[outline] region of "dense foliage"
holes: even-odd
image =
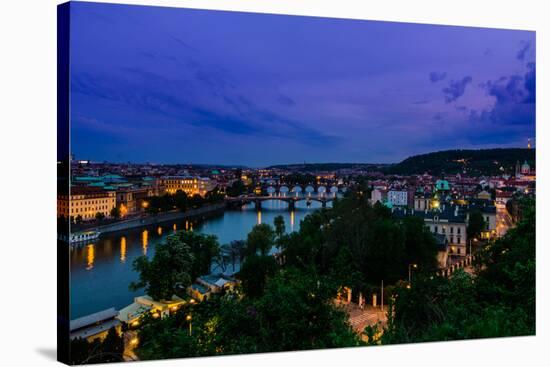
[[[436,269],[437,244],[421,220],[414,218],[396,220],[389,209],[379,204],[372,206],[363,191],[353,191],[345,198],[335,201],[333,209],[317,211],[303,219],[299,233],[293,233],[280,241],[286,264],[304,268],[313,267],[322,274],[330,275],[341,284],[365,290],[372,286],[377,286],[383,280],[389,284],[406,277],[409,264],[416,263],[421,272],[430,272]]]
[[[480,236],[481,232],[485,230],[486,224],[481,211],[477,210],[473,210],[469,215],[468,223],[467,228],[467,238],[471,239],[473,238],[477,238]]]
[[[118,362],[122,362],[123,360],[124,342],[122,337],[113,326],[108,332],[104,339],[96,338],[92,341],[88,341],[82,338],[78,338],[71,341],[70,350],[71,350],[70,357],[70,365],[81,364],[107,363]]]
[[[383,337],[383,343],[397,343],[450,340],[492,337],[531,335],[535,334],[535,211],[534,202],[528,201],[524,203],[526,215],[516,228],[512,229],[501,239],[487,245],[480,251],[475,275],[460,271],[449,278],[429,276],[416,276],[412,288],[398,288],[393,303],[394,312],[389,314],[389,323]]]
[[[219,246],[215,236],[199,234],[193,232],[181,231],[167,237],[166,242],[157,245],[154,256],[151,260],[146,256],[142,256],[136,259],[133,264],[134,268],[139,274],[139,281],[131,283],[130,288],[134,290],[145,288],[146,293],[154,299],[159,300],[166,300],[171,298],[178,290],[185,289],[197,276],[209,273],[212,262],[219,253]]]
[[[361,343],[348,324],[346,314],[332,305],[333,285],[325,279],[311,274],[290,268],[280,271],[266,283],[264,294],[260,297],[240,299],[234,295],[215,297],[209,301],[180,309],[176,315],[161,320],[151,318],[146,321],[139,334],[140,343],[137,353],[143,359],[175,358],[221,354],[228,354],[266,352],[355,346]],[[191,315],[191,320],[187,320],[187,315]],[[193,328],[188,328],[191,321]]]
[[[162,196],[154,196],[150,197],[146,210],[147,213],[152,214],[156,214],[160,212],[164,212],[176,209],[183,211],[200,207],[204,205],[219,202],[223,200],[224,196],[216,187],[214,190],[208,192],[202,197],[201,195],[197,194],[191,196],[187,195],[184,191],[180,190],[173,194],[166,194]]]

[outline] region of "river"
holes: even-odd
[[[240,210],[228,210],[218,216],[210,218],[200,223],[187,221],[169,222],[157,226],[104,234],[94,243],[72,248],[70,254],[71,275],[70,290],[71,320],[76,318],[112,307],[120,309],[133,302],[134,297],[142,295],[144,290],[133,292],[129,290],[129,284],[137,278],[137,274],[132,268],[132,262],[141,255],[152,256],[155,250],[155,245],[162,241],[170,234],[178,230],[192,230],[202,233],[216,235],[220,245],[245,238],[254,225],[261,223],[273,224],[274,217],[281,214],[284,218],[287,232],[298,230],[302,219],[314,210],[320,207],[320,203],[313,201],[309,208],[304,201],[296,203],[295,211],[289,211],[286,203],[276,200],[262,202],[262,211],[256,211],[252,205],[245,206]]]

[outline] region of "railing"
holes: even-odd
[[[464,258],[457,262],[447,265],[447,267],[443,269],[441,269],[437,271],[437,275],[442,276],[448,277],[458,270],[472,265],[476,257],[473,255],[468,255],[464,257]]]

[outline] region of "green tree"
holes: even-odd
[[[188,206],[188,196],[184,191],[180,190],[178,190],[174,195],[173,199],[174,201],[174,205],[179,209],[182,211],[186,210]]]
[[[113,326],[109,331],[106,337],[102,342],[102,353],[103,355],[102,362],[117,362],[124,361],[122,357],[124,350],[124,341],[122,335],[121,336]]]
[[[254,226],[247,236],[246,247],[247,245],[247,253],[253,255],[260,253],[262,255],[267,255],[273,246],[275,238],[275,233],[270,225],[266,224],[259,224]]]
[[[419,271],[432,272],[437,270],[437,253],[438,251],[437,244],[433,235],[425,225],[423,219],[419,217],[407,217],[401,222],[401,227],[405,238],[406,264],[418,264]]]
[[[227,195],[231,197],[236,197],[242,194],[246,193],[246,187],[242,181],[239,175],[239,179],[236,180],[227,190]]]
[[[95,216],[96,220],[100,221],[104,219],[105,217],[105,215],[101,212],[97,212]]]
[[[275,274],[277,270],[277,264],[275,260],[272,256],[266,256],[249,255],[245,259],[237,276],[241,279],[244,293],[249,297],[256,298],[262,295],[267,279]]]
[[[484,230],[486,225],[482,214],[480,210],[474,210],[470,213],[469,217],[467,229],[467,235],[469,239],[478,238]]]
[[[233,270],[234,272],[236,262],[241,262],[244,258],[245,251],[246,247],[246,242],[241,240],[235,240],[227,244],[221,245],[220,250],[221,256],[231,262]]]
[[[106,363],[121,362],[123,361],[124,344],[123,338],[113,326],[108,332],[106,337],[101,341],[98,337],[89,343],[86,339],[78,338],[71,341],[70,352],[70,361],[72,365],[79,364]]]
[[[173,235],[176,240],[189,247],[190,251],[193,256],[192,265],[190,271],[190,275],[192,279],[202,275],[210,273],[211,264],[215,258],[219,255],[220,249],[216,236],[196,233],[198,232],[186,231],[180,231]]]
[[[150,261],[145,255],[134,260],[133,265],[134,270],[139,274],[139,280],[130,284],[130,289],[134,291],[144,287],[147,294],[156,300],[169,300],[175,294],[178,289],[187,287],[191,283],[192,279],[191,274],[193,270],[194,257],[188,244],[183,242],[177,235],[172,235],[167,237],[166,242],[160,244],[156,246],[155,254]]]
[[[479,252],[475,276],[460,271],[447,278],[421,274],[415,279],[412,288],[398,287],[390,306],[393,311],[388,313],[388,325],[384,333],[383,340],[384,344],[395,343],[452,340],[476,338],[530,335],[535,333],[536,316],[535,301],[535,281],[536,275],[535,256],[536,220],[534,201],[525,201],[524,206],[525,215],[516,228],[510,229],[504,237],[488,244]]]
[[[505,305],[516,307],[523,312],[532,328],[533,334],[535,324],[536,294],[536,208],[534,199],[524,199],[520,203],[523,214],[521,220],[515,228],[510,229],[504,237],[488,244],[480,253],[478,266],[477,281],[479,285],[480,297],[484,303],[494,303],[501,302]]]
[[[206,202],[211,203],[222,201],[224,197],[224,195],[217,186],[214,189],[206,193],[205,198],[204,198]]]
[[[285,224],[284,217],[281,215],[277,215],[274,219],[274,221],[275,233],[278,239],[279,239],[284,235],[286,230],[285,228]]]
[[[267,282],[264,294],[257,302],[257,311],[265,337],[263,341],[266,350],[278,351],[299,350],[323,348],[348,347],[361,344],[348,322],[347,314],[334,306],[332,302],[336,292],[336,287],[330,279],[317,276],[312,273],[289,268],[280,272]]]
[[[111,217],[115,218],[116,219],[120,218],[121,214],[120,209],[117,207],[113,207],[110,212]]]

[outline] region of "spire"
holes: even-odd
[[[531,149],[532,145],[531,144],[531,140],[529,137],[528,140],[527,149]]]

